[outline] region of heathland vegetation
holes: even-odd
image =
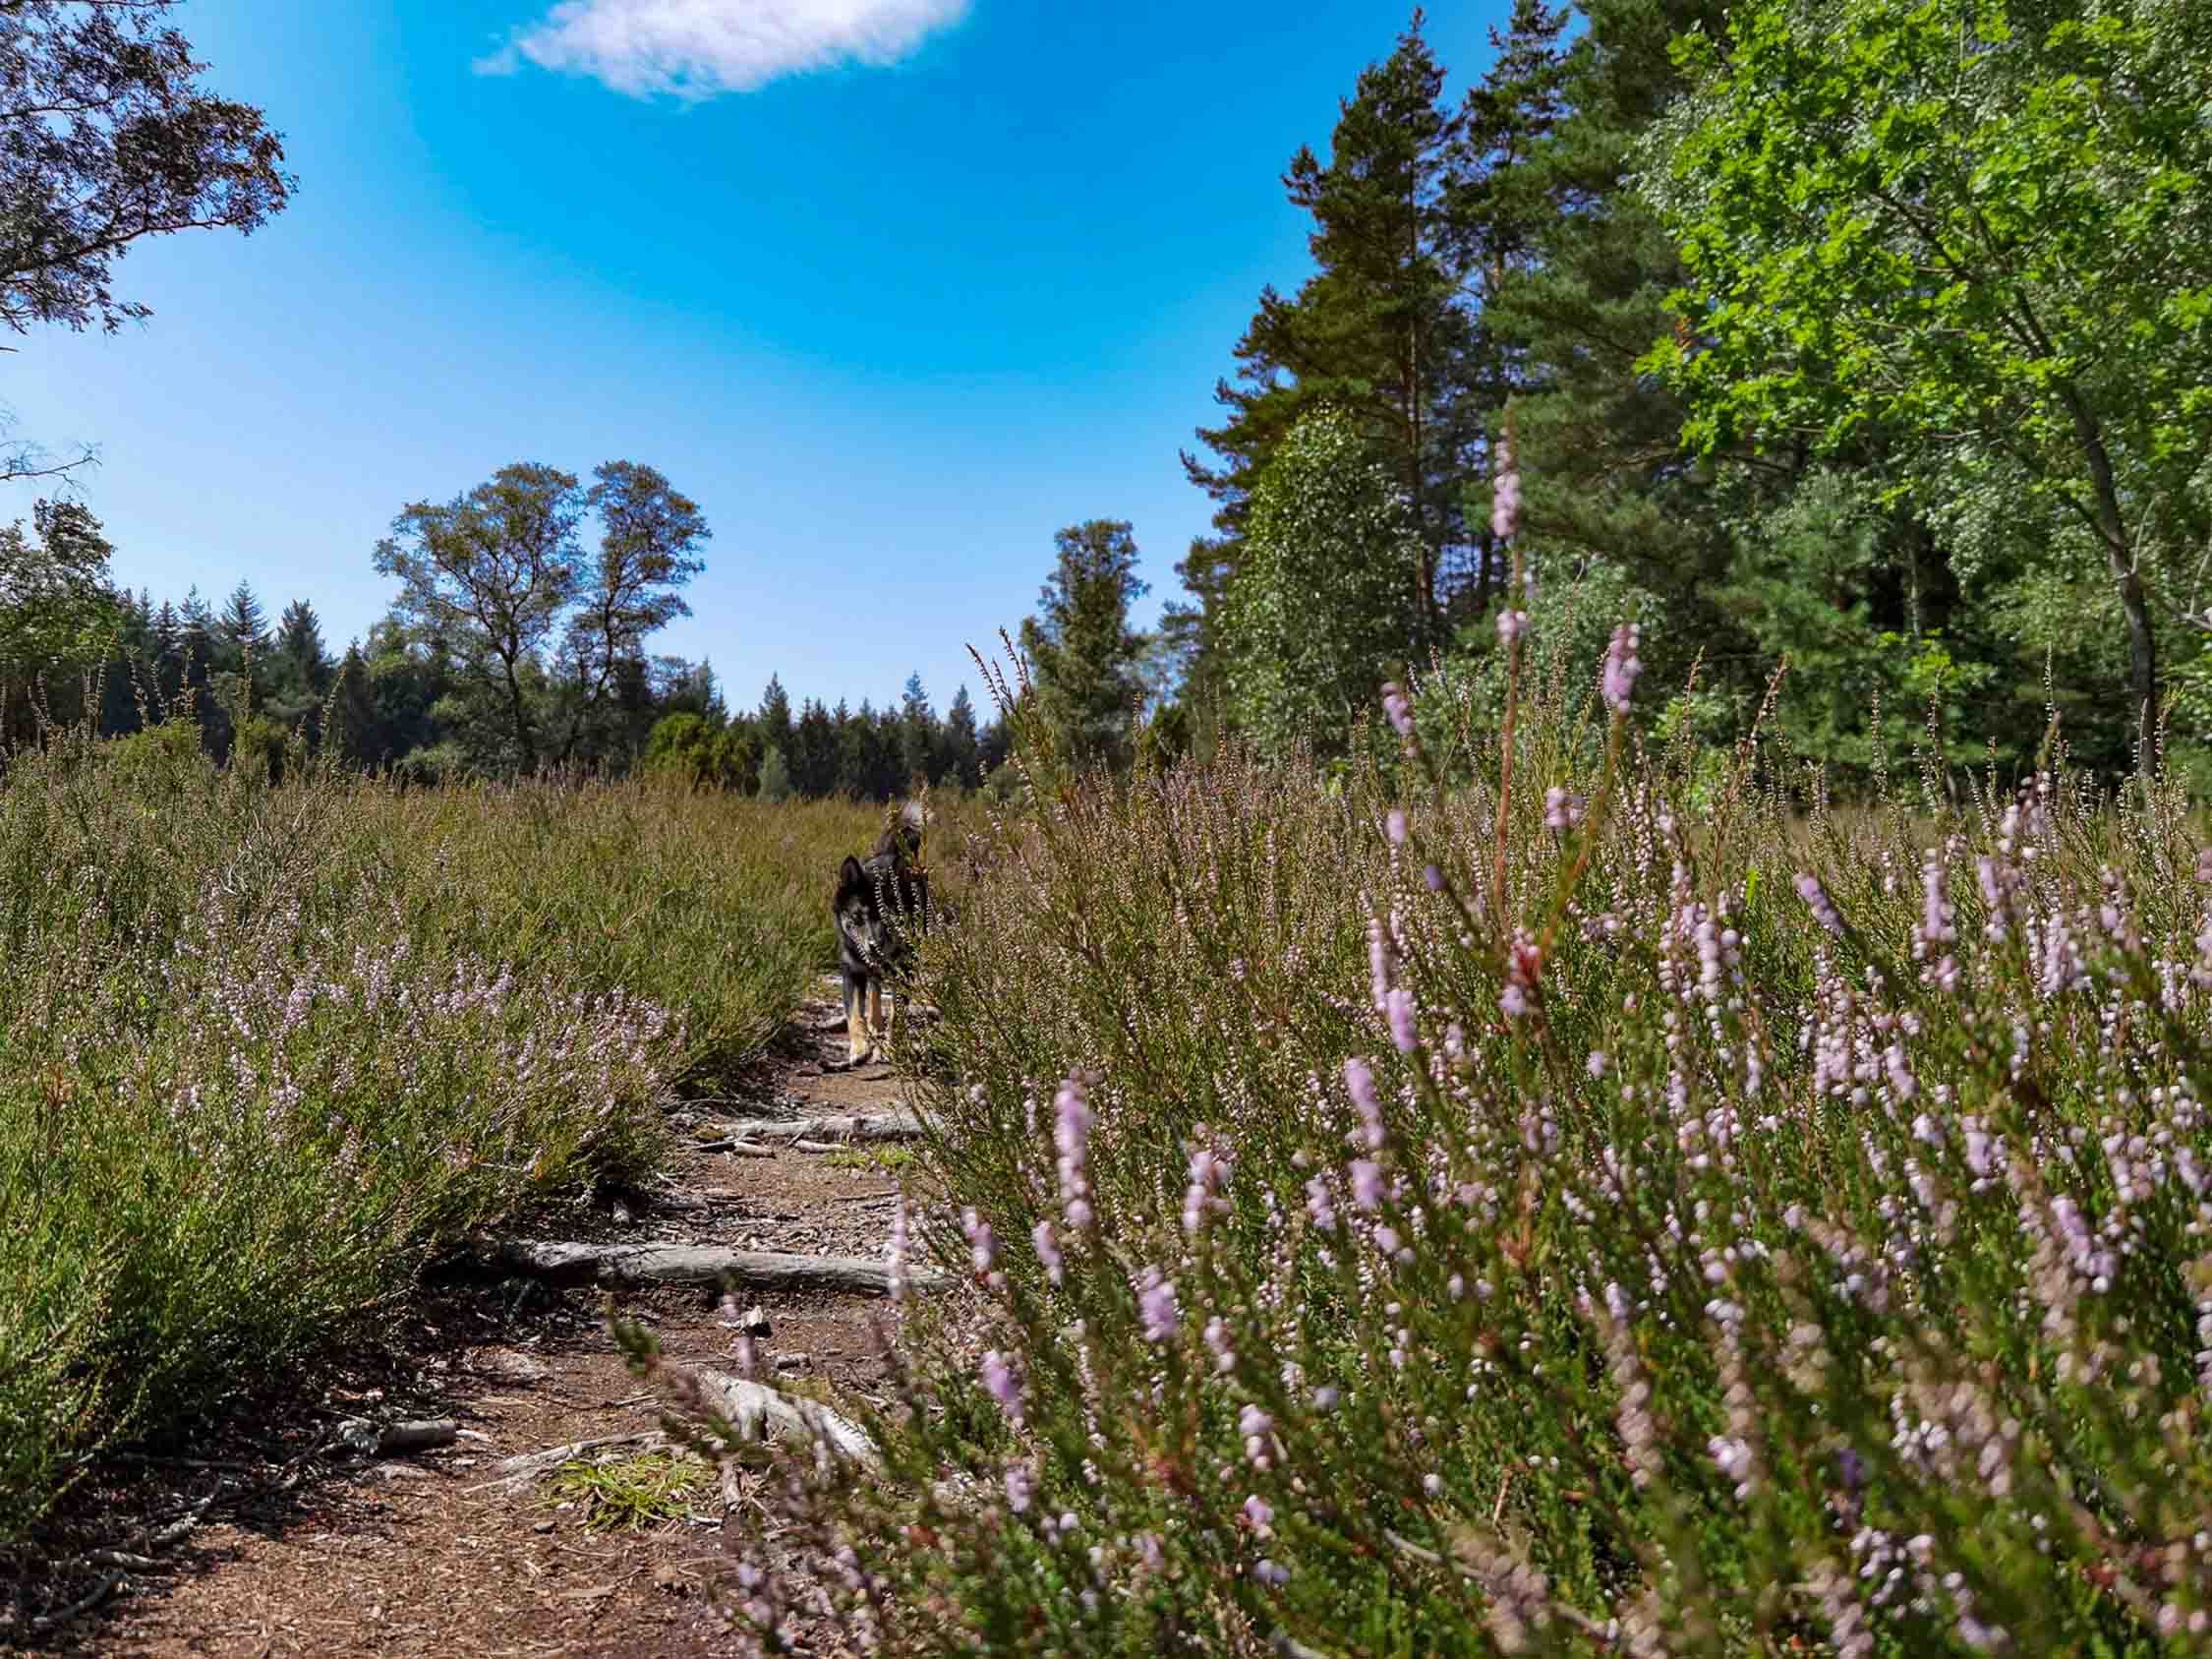
[[[991,727],[912,686],[898,712],[727,708],[704,669],[649,655],[700,560],[705,513],[650,466],[512,467],[456,502],[407,505],[375,557],[401,588],[387,622],[333,663],[304,600],[268,634],[254,595],[175,608],[112,592],[101,527],[66,501],[0,537],[0,647],[12,733],[0,793],[0,1538],[22,1535],[99,1452],[222,1397],[248,1370],[358,1331],[458,1242],[658,1156],[665,1096],[755,1055],[828,960],[827,872],[869,836],[876,799],[923,782],[989,798],[937,831],[952,918],[928,931],[898,1057],[929,1120],[889,1248],[954,1282],[905,1301],[893,1409],[855,1403],[882,1463],[793,1459],[781,1518],[814,1536],[848,1630],[908,1653],[2145,1653],[2212,1648],[2212,1153],[2200,1098],[2212,1085],[2212,699],[2203,581],[2212,507],[2212,14],[2163,0],[1517,0],[1486,72],[1455,103],[1416,20],[1285,176],[1313,224],[1311,276],[1261,300],[1190,473],[1220,504],[1159,630],[1137,632],[1135,532],[1106,518],[1067,528]],[[157,4],[36,0],[0,12],[0,84],[83,104],[70,145],[38,150],[49,117],[0,114],[0,187],[25,204],[0,236],[0,315],[17,327],[106,322],[108,247],[66,240],[83,190],[162,205],[134,235],[281,209],[283,155],[253,110],[204,97]],[[741,1561],[739,1610],[768,1649],[806,1580]]]

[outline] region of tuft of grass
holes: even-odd
[[[555,1508],[572,1506],[581,1511],[584,1526],[591,1532],[636,1531],[691,1518],[698,1490],[711,1481],[712,1472],[702,1460],[683,1452],[658,1452],[602,1462],[579,1460],[565,1465],[553,1476],[546,1502]]]
[[[872,1147],[864,1148],[838,1149],[823,1155],[823,1162],[830,1167],[847,1170],[892,1173],[904,1170],[913,1162],[914,1155],[910,1150],[899,1147]]]
[[[412,791],[301,765],[280,785],[249,768],[215,769],[181,725],[102,743],[67,735],[6,760],[0,787],[0,1545],[21,1538],[103,1445],[146,1435],[224,1396],[241,1377],[358,1334],[412,1287],[425,1265],[468,1236],[604,1179],[635,1181],[664,1154],[663,1102],[679,1083],[717,1080],[758,1055],[833,956],[827,895],[838,859],[872,835],[877,810],[841,803],[774,807],[631,784]]]

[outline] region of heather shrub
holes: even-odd
[[[0,1543],[23,1533],[100,1446],[147,1434],[285,1363],[359,1334],[453,1244],[602,1178],[635,1178],[661,1155],[663,1101],[678,1079],[716,1077],[750,1058],[787,1017],[829,953],[825,890],[838,854],[866,837],[875,814],[849,805],[769,809],[623,786],[404,791],[307,766],[214,768],[185,727],[162,727],[108,744],[66,738],[9,760],[0,800]]]
[[[2204,1038],[2212,989],[2211,870],[2175,797],[2106,802],[2055,761],[2014,793],[1972,779],[1955,809],[1938,783],[1846,813],[1749,744],[1717,777],[1691,744],[1646,749],[1627,724],[1636,640],[1622,631],[1592,693],[1516,685],[1467,783],[1447,784],[1401,698],[1387,704],[1406,763],[1333,790],[1306,772],[1238,758],[1051,792],[1034,819],[997,823],[989,874],[924,955],[941,1020],[909,1053],[937,1121],[894,1247],[958,1274],[958,1292],[908,1309],[881,1473],[794,1465],[789,1513],[829,1557],[849,1627],[895,1652],[2139,1652],[2205,1647],[2212,1295]],[[792,1582],[761,1560],[743,1567],[749,1613],[774,1647]]]

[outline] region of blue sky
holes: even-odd
[[[918,669],[940,709],[974,673],[964,654],[1033,610],[1058,526],[1099,515],[1133,520],[1155,613],[1211,506],[1178,465],[1263,282],[1293,287],[1306,271],[1306,222],[1283,199],[1278,175],[1301,142],[1321,148],[1360,68],[1388,51],[1411,7],[1367,0],[186,0],[176,15],[224,93],[260,104],[282,133],[301,185],[292,208],[251,239],[202,232],[140,246],[121,266],[118,291],[156,313],[114,338],[48,332],[23,340],[0,388],[27,438],[98,444],[104,463],[80,488],[117,544],[117,578],[166,597],[252,581],[272,614],[294,596],[312,599],[335,647],[381,616],[391,595],[370,553],[405,502],[454,497],[515,459],[585,473],[607,458],[652,462],[700,503],[715,532],[685,619],[656,648],[711,661],[741,707],[776,670],[794,696],[886,700]],[[1503,0],[1433,10],[1427,33],[1460,89],[1483,69]]]

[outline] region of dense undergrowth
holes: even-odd
[[[9,760],[0,794],[0,1532],[19,1539],[92,1453],[209,1403],[269,1367],[350,1337],[462,1235],[601,1178],[636,1174],[659,1155],[663,1099],[677,1083],[716,1081],[759,1053],[830,959],[826,888],[839,856],[867,842],[876,810],[840,804],[774,807],[624,785],[407,791],[313,769],[282,786],[205,761],[188,725],[99,743],[65,737]]]
[[[1238,759],[1045,791],[1037,818],[1002,823],[957,924],[931,936],[924,974],[944,1016],[915,1052],[941,1132],[913,1171],[901,1250],[956,1270],[966,1289],[908,1315],[902,1408],[873,1418],[885,1470],[794,1469],[789,1512],[825,1554],[849,1628],[901,1653],[2145,1653],[2210,1646],[2212,1155],[2203,1116],[2212,994],[2212,858],[2179,798],[2100,800],[2055,765],[2018,789],[1929,774],[1849,814],[1756,746],[1721,771],[1629,736],[1634,638],[1623,630],[1596,694],[1532,673],[1503,730],[1451,716],[1456,687],[1424,686],[1411,714],[1391,704],[1402,754],[1344,783]],[[748,1565],[749,1611],[773,1648],[791,1581]]]

